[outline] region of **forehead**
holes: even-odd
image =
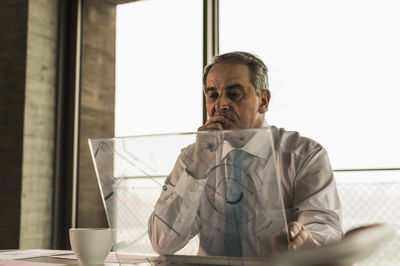
[[[245,83],[250,82],[250,74],[248,66],[243,64],[227,63],[216,63],[210,70],[207,76],[206,83],[207,87],[211,86],[216,87],[229,85],[231,83],[241,83],[241,84]]]

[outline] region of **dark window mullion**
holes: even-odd
[[[203,0],[203,68],[210,63],[213,57],[219,53],[219,0]],[[207,119],[207,114],[204,94],[203,96],[203,125]]]

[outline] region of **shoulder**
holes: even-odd
[[[310,138],[303,136],[297,131],[288,131],[283,128],[278,128],[274,126],[271,126],[271,131],[273,136],[276,149],[283,153],[287,153],[299,155],[307,155],[314,152],[325,151],[321,144],[314,140]]]

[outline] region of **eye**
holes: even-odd
[[[231,90],[233,91],[229,91],[227,94],[227,95],[229,98],[229,99],[233,100],[237,100],[241,99],[242,95],[242,92],[238,90]]]
[[[209,93],[207,96],[208,100],[211,102],[215,101],[218,97],[218,94],[216,93]]]

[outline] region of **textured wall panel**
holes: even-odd
[[[108,1],[102,0],[85,0],[83,27],[82,70],[82,78],[80,130],[80,149],[79,172],[78,205],[78,227],[102,227],[107,226],[104,210],[101,199],[93,165],[88,146],[88,138],[113,137],[114,133],[115,67],[115,28],[116,10],[115,6]]]
[[[21,210],[20,248],[26,249],[33,248],[51,248],[52,216],[53,182],[54,175],[53,171],[55,103],[57,62],[57,41],[58,1],[52,0],[30,0],[28,7],[28,28],[26,74],[25,108],[24,119],[23,164]]]

